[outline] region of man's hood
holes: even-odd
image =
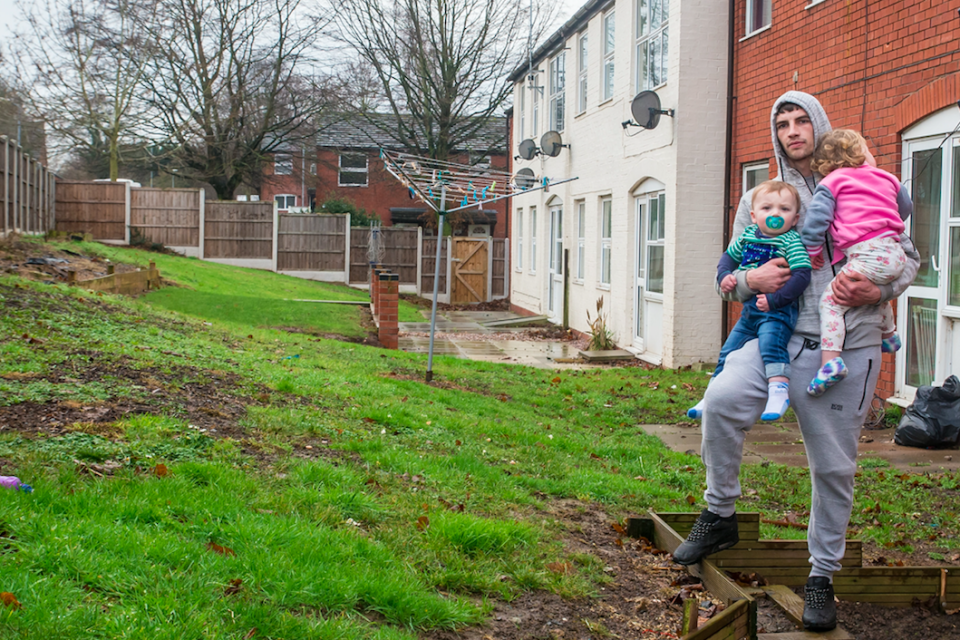
[[[832,130],[829,120],[823,107],[815,97],[807,93],[796,91],[788,91],[779,97],[774,104],[771,113],[771,130],[773,145],[776,154],[779,179],[784,179],[784,172],[789,166],[786,155],[779,141],[776,130],[776,114],[781,105],[785,103],[793,103],[802,108],[809,115],[814,131],[814,144],[818,143],[822,136]]]

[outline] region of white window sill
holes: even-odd
[[[615,98],[611,97],[601,101],[598,106],[602,106],[613,102],[614,99]]]
[[[751,33],[746,35],[739,40],[739,42],[743,42],[760,34],[767,31],[771,28],[771,24],[769,24]]]
[[[610,284],[598,283],[596,287],[598,290],[609,291],[611,290],[611,286]]]
[[[366,184],[362,185],[358,184],[339,184],[338,182],[338,187],[351,188],[365,188],[369,186]]]
[[[572,282],[572,284],[583,286],[584,284],[584,280],[573,279]]]
[[[812,8],[824,3],[827,0],[813,0],[812,2],[804,7],[805,10],[809,10]]]

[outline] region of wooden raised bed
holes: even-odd
[[[131,295],[152,289],[160,288],[160,274],[153,261],[151,261],[147,270],[143,270],[121,273],[110,273],[104,277],[80,281],[76,281],[76,272],[68,271],[68,284],[72,286],[78,286],[90,291],[100,291],[127,295]],[[112,271],[113,265],[109,265],[107,271]]]

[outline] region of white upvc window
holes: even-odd
[[[769,179],[769,161],[747,164],[743,166],[743,192],[744,194],[761,183]]]
[[[297,206],[297,198],[295,195],[287,194],[279,194],[274,197],[277,204],[278,211],[286,211]]]
[[[613,96],[614,85],[615,31],[615,12],[612,11],[603,16],[603,54],[602,77],[602,101],[610,100]]]
[[[359,186],[364,187],[368,186],[368,157],[364,154],[340,154],[339,159],[338,186]]]
[[[746,0],[746,13],[745,36],[748,36],[770,26],[771,22],[771,0]]]
[[[663,294],[665,247],[665,193],[661,192],[644,195],[646,210],[647,225],[646,250],[647,255],[646,268],[646,292]]]
[[[530,208],[530,235],[531,241],[530,262],[529,273],[536,273],[537,253],[537,209],[535,206]]]
[[[584,34],[579,37],[578,73],[579,77],[578,90],[578,114],[586,111],[587,107],[588,73],[587,75],[588,63],[588,36]]]
[[[550,130],[563,131],[564,127],[565,95],[565,52],[561,52],[549,62],[549,90],[550,94],[549,105],[549,124]]]
[[[585,275],[585,252],[586,240],[585,236],[586,222],[585,201],[580,201],[576,203],[578,236],[577,245],[577,253],[576,274],[575,281],[583,283]]]
[[[526,98],[525,100],[526,90],[525,86],[521,83],[519,86],[519,123],[518,140],[524,140],[526,137]]]
[[[292,175],[293,171],[293,167],[292,156],[288,154],[278,154],[280,153],[274,155],[274,175]]]
[[[530,138],[534,138],[537,136],[539,129],[539,113],[540,93],[540,89],[535,86],[531,86],[529,89],[532,95],[532,113]]]
[[[636,51],[636,65],[637,73],[636,86],[638,90],[652,90],[666,83],[668,74],[668,22],[669,0],[638,0],[636,31],[637,38]]]
[[[600,245],[600,285],[603,287],[609,287],[611,283],[612,261],[612,199],[608,197],[601,200],[600,233],[601,242]]]
[[[523,265],[523,244],[524,240],[523,227],[523,208],[518,208],[516,212],[515,230],[517,253],[515,271],[522,271]]]

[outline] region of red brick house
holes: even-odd
[[[916,210],[907,227],[923,258],[916,283],[898,300],[897,323],[905,346],[895,357],[885,354],[877,393],[909,402],[919,384],[941,383],[945,377],[960,370],[960,101],[960,19],[957,5],[926,0],[808,0],[799,3],[774,0],[737,0],[734,18],[729,210],[731,221],[742,192],[775,173],[769,119],[770,108],[775,98],[787,90],[801,90],[816,96],[825,107],[833,126],[860,130],[872,147],[879,166],[897,175],[911,191]],[[731,328],[740,310],[732,304],[726,319]]]
[[[396,148],[396,144],[379,128],[358,117],[340,119],[323,126],[316,136],[316,148],[308,151],[298,148],[273,154],[273,162],[267,166],[259,194],[262,199],[277,200],[281,211],[317,211],[324,201],[334,197],[348,199],[368,213],[377,215],[384,226],[426,226],[428,207],[411,197],[409,191],[385,170],[379,155],[381,147]],[[494,117],[482,131],[475,144],[469,144],[452,161],[474,164],[486,163],[499,168],[507,168],[506,144],[507,140],[506,119]],[[483,210],[470,212],[453,231],[457,235],[488,235],[499,238],[507,237],[507,202],[501,201],[486,206]],[[494,154],[485,155],[490,148],[495,150]],[[384,126],[390,125],[385,115]]]

